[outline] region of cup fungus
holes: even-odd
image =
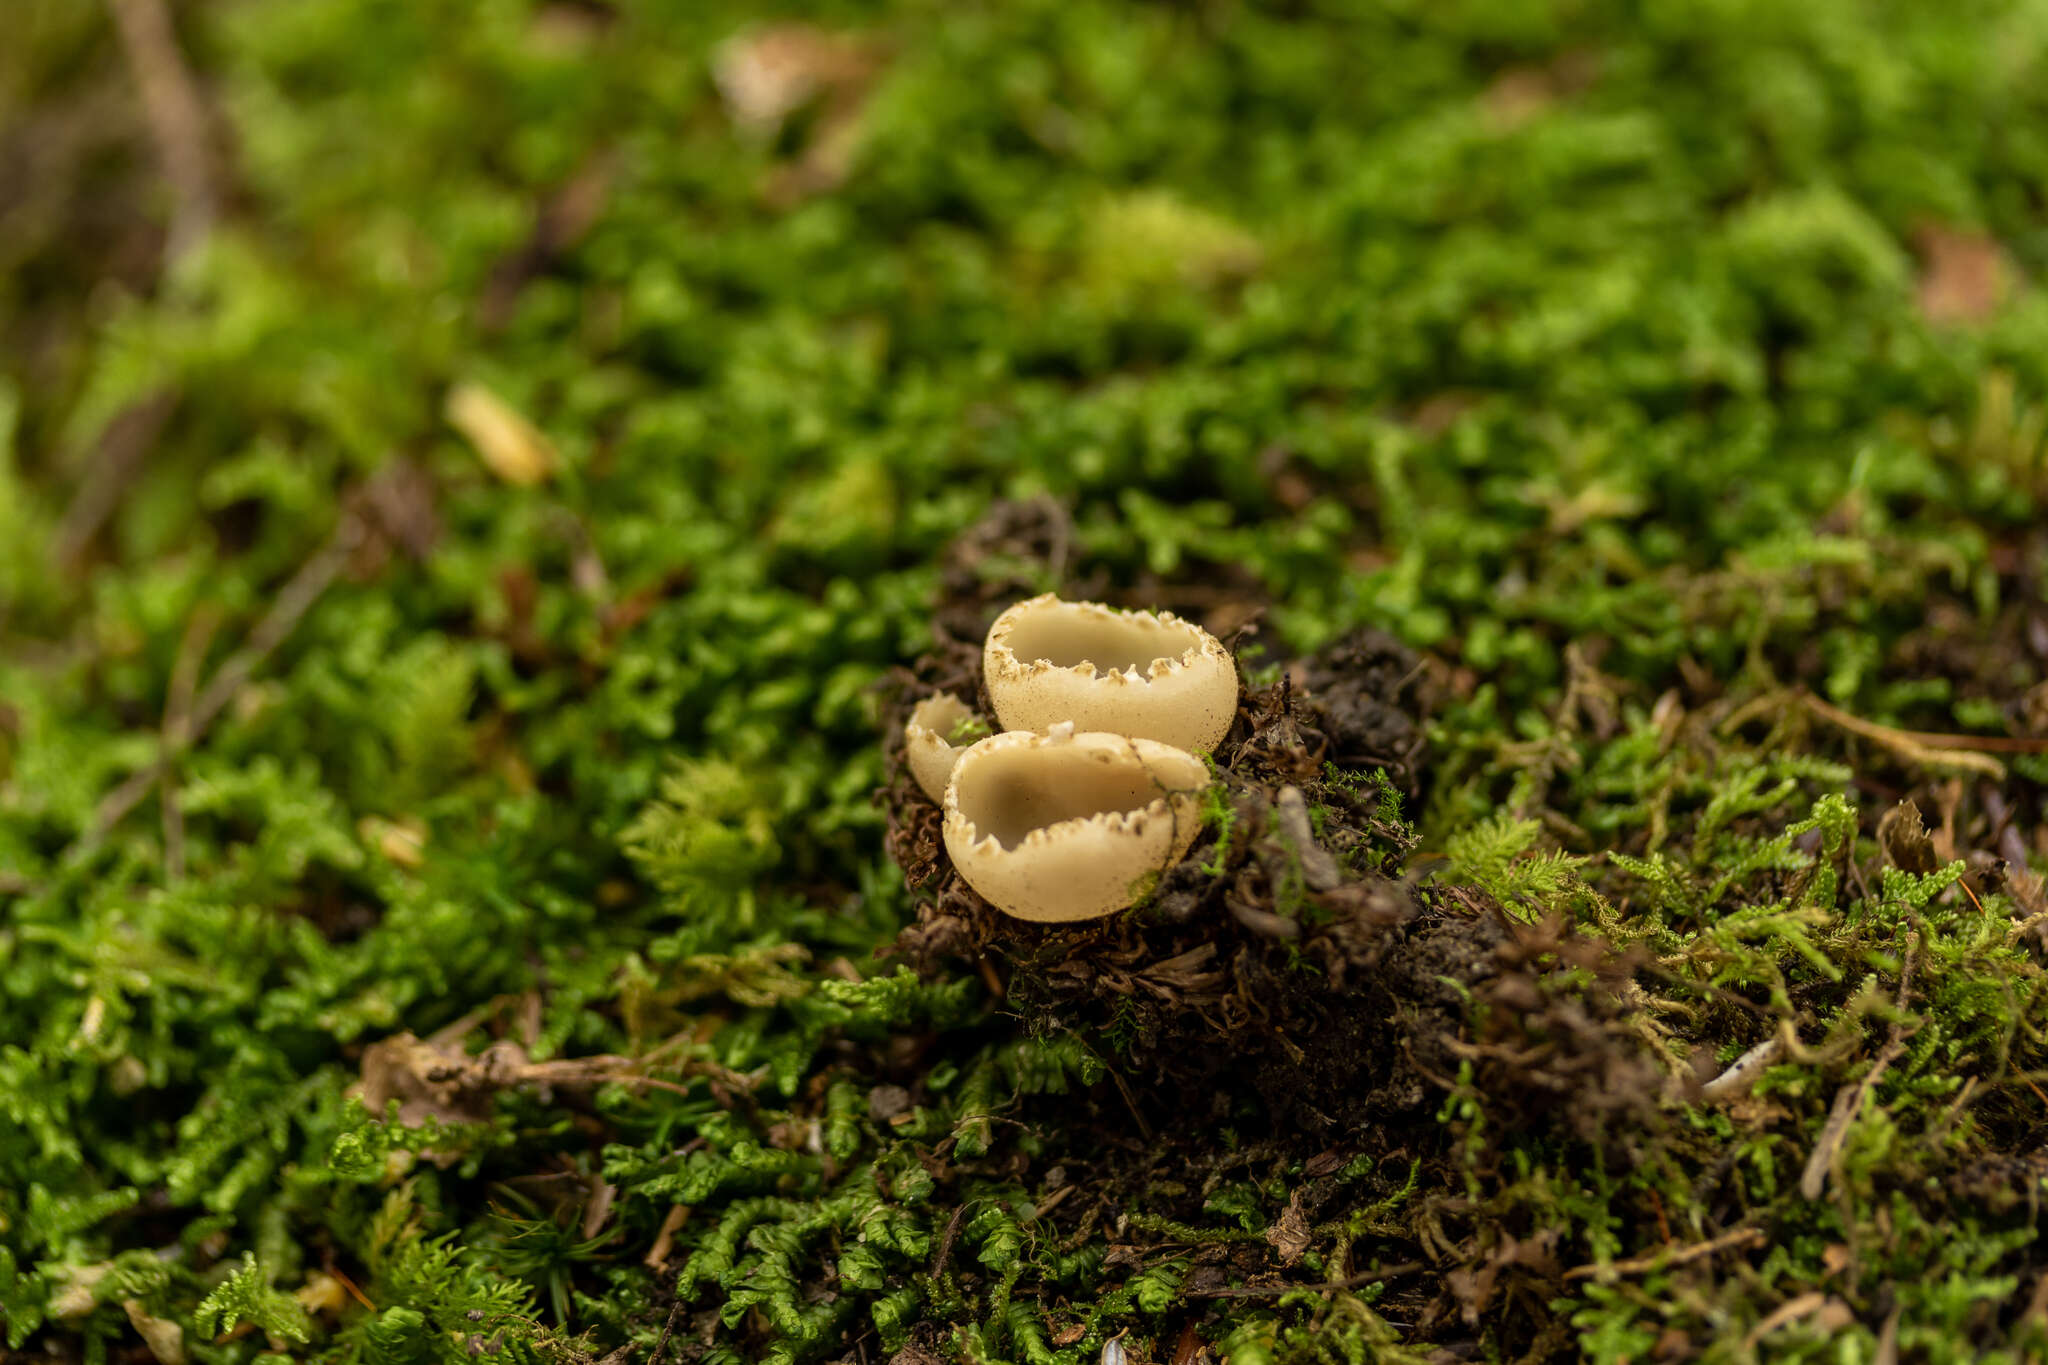
[[[1043,731],[1059,722],[1072,722],[1077,730],[1131,736],[1194,751],[1211,750],[1227,731],[1236,712],[1238,680],[1233,660],[1215,636],[1169,613],[1118,610],[1097,603],[1067,602],[1047,593],[1013,605],[995,620],[984,645],[984,675],[991,704],[1005,730]]]
[[[1184,855],[1198,830],[1200,796],[1211,780],[1204,762],[1181,748],[1121,734],[1076,731],[1063,722],[1043,734],[1015,730],[981,740],[960,754],[945,792],[943,833],[946,849],[960,875],[991,904],[1014,917],[1041,922],[1077,921],[1102,917],[1135,903],[1159,876]]]
[[[916,782],[934,803],[943,804],[948,779],[958,759],[968,745],[952,743],[952,738],[962,727],[979,719],[973,711],[952,694],[941,693],[921,701],[913,708],[905,725],[906,762]],[[986,733],[987,726],[982,725],[979,732]]]

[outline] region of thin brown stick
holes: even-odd
[[[649,1365],[658,1365],[674,1327],[684,1309],[684,1300],[678,1297],[674,1302],[651,1354],[649,1358]]]
[[[299,569],[278,593],[270,608],[252,629],[244,645],[223,664],[191,707],[185,748],[199,741],[223,708],[247,685],[255,669],[278,647],[339,574],[366,532],[357,514],[345,515],[330,540]],[[66,857],[74,862],[96,850],[115,826],[137,805],[167,772],[167,761],[161,758],[133,774],[99,803],[90,826]]]
[[[365,1308],[371,1311],[376,1311],[376,1305],[352,1279],[337,1267],[329,1265],[325,1272],[333,1277],[340,1286]]]
[[[1702,1086],[1700,1092],[1702,1098],[1712,1101],[1734,1098],[1746,1094],[1763,1071],[1777,1062],[1784,1052],[1783,1039],[1774,1033],[1746,1051],[1720,1074]]]
[[[1422,1261],[1403,1263],[1335,1280],[1306,1283],[1206,1290],[1193,1289],[1186,1291],[1186,1296],[1194,1298],[1245,1298],[1274,1297],[1295,1292],[1323,1292],[1347,1290],[1419,1272],[1426,1267]]]
[[[193,740],[208,729],[221,710],[245,687],[256,668],[285,640],[302,618],[338,576],[365,536],[366,528],[359,515],[345,515],[327,543],[282,587],[270,608],[251,631],[246,644],[224,663],[193,706]]]
[[[1974,736],[1904,730],[1864,720],[1829,704],[1809,692],[1800,691],[1799,699],[1811,713],[1849,732],[1882,745],[1902,757],[1926,766],[1974,771],[1998,781],[2004,779],[2004,765],[1987,756],[1992,753],[2048,754],[2048,739],[2002,736]]]
[[[1757,1323],[1743,1340],[1744,1350],[1751,1350],[1766,1336],[1781,1327],[1822,1310],[1828,1305],[1829,1296],[1821,1291],[1810,1291],[1785,1302]]]
[[[2028,754],[2048,754],[2048,738],[1961,735],[1930,732],[1899,730],[1856,718],[1808,693],[1803,695],[1805,703],[1823,717],[1850,729],[1876,737],[1878,732],[1906,740],[1921,748]]]
[[[105,424],[85,465],[79,485],[68,504],[51,541],[52,564],[65,573],[77,573],[93,540],[117,508],[178,404],[178,393],[162,389],[125,407]]]
[[[207,236],[218,213],[218,198],[205,107],[181,52],[165,0],[109,0],[127,60],[137,83],[175,204],[164,252],[166,262],[175,261]]]
[[[658,1271],[664,1267],[672,1250],[674,1238],[690,1214],[691,1209],[689,1205],[675,1204],[670,1207],[658,1229],[655,1241],[643,1260],[643,1264]]]
[[[1901,1021],[1894,1021],[1886,1045],[1881,1049],[1868,1072],[1859,1080],[1845,1084],[1838,1091],[1827,1120],[1802,1173],[1799,1189],[1807,1200],[1819,1199],[1850,1127],[1889,1066],[1905,1053],[1905,1044],[1915,1030],[1907,1030]],[[1909,1000],[1919,934],[1909,929],[1901,969],[1896,1008],[1903,1013]]]
[[[1564,1278],[1568,1280],[1636,1274],[1688,1264],[1727,1250],[1755,1245],[1765,1239],[1762,1230],[1755,1227],[1741,1227],[1714,1238],[1675,1249],[1663,1249],[1644,1255],[1604,1264],[1591,1264],[1575,1267],[1564,1272]]]
[[[159,760],[165,769],[160,799],[164,830],[164,860],[167,880],[181,880],[185,873],[184,824],[177,788],[175,761],[188,745],[193,701],[207,648],[219,623],[218,612],[211,603],[202,603],[190,616],[176,656],[168,687]]]
[[[943,1273],[950,1258],[966,1211],[966,1204],[962,1203],[955,1208],[942,1235],[929,1276],[935,1280]]]

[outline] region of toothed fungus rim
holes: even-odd
[[[1064,601],[1051,593],[1011,605],[992,625],[984,646],[984,679],[999,722],[1006,730],[1043,731],[1060,722],[1072,722],[1078,731],[1123,734],[1194,751],[1211,750],[1228,730],[1237,710],[1238,680],[1234,662],[1220,641],[1199,626],[1168,613],[1121,610],[1097,603]]]
[[[954,765],[968,746],[952,744],[949,737],[963,721],[976,719],[976,713],[952,694],[940,693],[919,702],[912,710],[905,726],[905,753],[907,765],[921,789],[936,803],[943,804],[947,782]]]
[[[956,870],[989,902],[1014,917],[1043,922],[1086,921],[1130,906],[1185,854],[1200,825],[1200,797],[1211,781],[1206,765],[1192,753],[1155,741],[1102,732],[1080,732],[1063,722],[1044,734],[1014,730],[979,741],[958,758],[946,791],[943,836]]]

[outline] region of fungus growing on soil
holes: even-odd
[[[979,717],[953,694],[941,693],[921,701],[913,708],[905,725],[905,761],[918,785],[935,804],[943,804],[948,778],[967,745],[954,743],[951,738],[963,729],[973,727]]]
[[[1095,603],[1063,601],[1053,593],[1016,603],[996,619],[985,640],[983,668],[989,698],[1003,729],[1041,732],[1060,722],[1071,722],[1078,731],[1123,734],[1197,752],[1215,748],[1236,715],[1239,680],[1230,653],[1207,631],[1170,613],[1120,610]]]
[[[1060,723],[1044,734],[1016,730],[981,740],[960,756],[944,796],[944,843],[958,873],[988,902],[1014,917],[1043,923],[1097,919],[1130,906],[1185,854],[1199,827],[1199,800],[1211,780],[1202,760],[1180,749],[1147,739],[1100,732],[1076,733],[1071,723]]]

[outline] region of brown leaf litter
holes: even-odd
[[[475,1021],[472,1015],[426,1040],[406,1031],[368,1045],[361,1059],[361,1079],[352,1090],[373,1114],[383,1116],[395,1100],[400,1123],[415,1127],[430,1122],[470,1124],[488,1122],[495,1110],[495,1098],[500,1091],[523,1088],[587,1092],[607,1083],[691,1093],[689,1085],[649,1073],[661,1069],[685,1076],[709,1076],[715,1089],[741,1094],[751,1090],[754,1079],[698,1057],[678,1055],[695,1040],[687,1036],[675,1038],[639,1057],[607,1055],[535,1061],[521,1042],[500,1038],[471,1055],[461,1041]]]

